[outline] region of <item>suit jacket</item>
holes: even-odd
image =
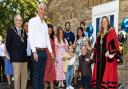
[[[6,47],[10,57],[11,62],[26,62],[27,60],[27,49],[26,51],[27,47],[27,37],[26,33],[22,30],[21,31],[22,36],[23,34],[23,38],[24,42],[22,42],[20,37],[17,33],[17,31],[16,27],[11,27],[13,28],[8,29],[6,39]]]

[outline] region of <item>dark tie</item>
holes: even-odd
[[[21,29],[18,29],[18,33],[21,37]]]

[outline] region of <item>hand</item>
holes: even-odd
[[[76,48],[76,44],[75,43],[71,46],[74,48]]]
[[[116,55],[114,54],[109,54],[109,52],[108,50],[105,54],[105,56],[111,59]]]
[[[55,58],[53,53],[51,53],[51,59],[54,59]]]
[[[108,50],[105,54],[106,57],[109,57],[109,52]]]
[[[90,57],[90,59],[93,59],[94,55],[93,51]]]
[[[64,62],[65,60],[66,62],[66,58],[62,58]]]
[[[33,51],[33,56],[35,61],[38,61],[38,55],[36,51],[34,53]]]
[[[110,57],[109,58],[111,59],[116,55],[112,54],[108,56]]]
[[[88,58],[86,60],[88,63],[90,59]]]

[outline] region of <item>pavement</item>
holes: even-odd
[[[4,83],[0,83],[0,89],[14,89],[14,84],[12,84],[11,88],[10,86],[9,88],[7,82]],[[27,89],[33,89],[32,86],[28,85]],[[67,89],[64,87],[65,88],[60,88],[57,87],[53,89]],[[74,89],[79,89],[79,86],[75,86]],[[51,87],[47,88],[50,89],[50,88]]]

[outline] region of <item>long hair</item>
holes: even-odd
[[[107,19],[108,24],[107,29],[107,31],[110,27],[110,25],[109,20],[107,16],[103,16],[101,22],[101,27],[99,33],[99,35],[103,34],[104,30],[103,25],[102,27],[102,22],[104,18]]]
[[[63,33],[62,39],[65,44],[64,32],[63,30],[60,26],[57,30],[57,37],[59,44],[61,42],[60,37],[60,31],[62,31]]]
[[[50,35],[50,39],[54,40],[54,35],[53,26],[50,24],[48,24],[48,28],[51,28],[52,29],[52,33]]]
[[[78,34],[78,31],[81,30],[82,32],[82,37],[84,37],[85,36],[84,31],[82,27],[78,27],[77,31],[76,40],[78,40],[80,38]]]

